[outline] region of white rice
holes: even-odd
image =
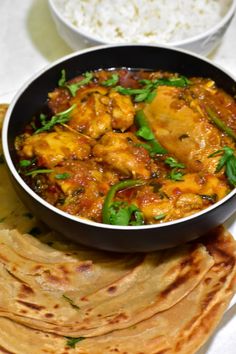
[[[53,0],[60,13],[72,24],[84,34],[106,43],[171,43],[191,37],[206,31],[218,23],[230,6],[231,1],[227,0]]]

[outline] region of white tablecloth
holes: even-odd
[[[9,103],[18,89],[35,73],[53,61],[71,52],[71,50],[58,35],[54,24],[51,18],[46,0],[0,0],[0,103]],[[230,307],[224,317],[214,334],[198,354],[236,354],[236,297],[234,297]],[[214,62],[219,64],[230,72],[236,77],[236,16],[230,26],[221,44],[210,57]],[[226,225],[236,239],[236,214],[229,219]],[[86,46],[81,40],[81,49]]]

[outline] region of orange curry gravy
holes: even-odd
[[[19,169],[22,177],[31,188],[44,199],[58,208],[68,213],[98,222],[108,222],[112,224],[133,225],[160,223],[177,219],[196,213],[224,197],[235,185],[233,168],[229,169],[230,165],[234,166],[235,159],[236,100],[217,87],[212,80],[204,78],[186,78],[180,75],[171,73],[118,69],[120,70],[101,70],[84,74],[68,81],[64,70],[55,91],[48,93],[47,114],[36,115],[21,135],[16,138],[15,145],[19,159]],[[118,187],[104,211],[107,195],[111,188],[122,181],[138,180],[137,184],[129,184]],[[104,216],[109,210],[111,219]]]

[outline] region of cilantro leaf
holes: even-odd
[[[190,82],[186,77],[182,76],[179,77],[167,78],[163,78],[151,80],[143,79],[144,80],[139,80],[139,83],[144,86],[140,88],[126,88],[121,86],[117,86],[116,85],[115,90],[122,94],[134,96],[134,101],[137,102],[142,102],[144,101],[149,103],[153,100],[156,95],[156,88],[159,86],[163,86],[163,85],[167,86],[184,87],[189,86]]]
[[[59,124],[63,124],[69,121],[70,117],[70,113],[73,111],[76,106],[76,104],[74,104],[66,110],[58,113],[56,115],[52,116],[50,120],[48,121],[45,120],[47,119],[42,120],[41,118],[42,127],[38,129],[33,133],[36,134],[46,131],[47,131],[54,127],[54,125]]]
[[[150,90],[146,88],[126,88],[122,86],[116,86],[114,89],[118,92],[124,95],[133,95],[135,96],[134,100],[136,101],[134,102],[139,102],[144,101],[150,92]]]
[[[73,300],[64,294],[62,296],[71,306],[72,307],[77,310],[81,309],[80,308],[79,306],[75,304]]]
[[[66,86],[69,90],[72,96],[74,97],[76,94],[79,88],[87,84],[92,80],[93,76],[94,75],[90,72],[86,72],[83,76],[84,76],[84,79],[82,79],[79,81],[75,83],[70,84],[66,84]]]
[[[55,178],[59,180],[61,180],[68,179],[70,176],[70,174],[66,172],[64,173],[60,173],[55,175]]]
[[[73,83],[70,84],[66,82],[66,73],[64,69],[61,72],[61,77],[58,82],[59,87],[64,87],[68,89],[73,97],[75,96],[79,88],[89,83],[93,78],[93,74],[90,72],[85,72],[83,75],[84,78],[77,82]]]
[[[233,156],[227,161],[226,165],[226,169],[225,171],[228,179],[231,185],[236,186],[236,157],[234,156]]]
[[[142,225],[144,221],[143,220],[143,216],[140,210],[133,204],[130,205],[126,202],[122,202],[116,201],[112,203],[111,203],[108,209],[109,216],[109,220],[111,225],[121,225],[126,226],[131,225],[135,226]],[[134,220],[131,220],[133,216]]]
[[[32,165],[32,161],[30,160],[26,160],[23,159],[22,161],[21,159],[19,163],[20,167],[28,167]]]
[[[58,86],[60,87],[64,87],[66,83],[66,73],[65,69],[62,69],[61,72],[61,76],[58,82]]]
[[[173,169],[172,169],[168,176],[169,179],[177,181],[183,181],[183,177],[184,173],[175,168]]]
[[[220,171],[224,166],[225,168],[225,173],[230,184],[234,186],[236,186],[236,157],[233,149],[227,146],[226,146],[221,149],[213,153],[208,156],[210,158],[218,155],[222,155],[216,167],[215,173],[216,171],[216,173]]]
[[[163,213],[155,216],[154,215],[154,219],[158,221],[164,219],[166,216],[167,215]]]
[[[76,344],[85,339],[85,337],[79,337],[75,338],[66,336],[65,338],[67,339],[66,345],[72,348],[75,348]]]
[[[172,157],[167,157],[169,158],[166,158],[164,162],[172,168],[185,168],[185,165],[181,163],[179,163],[176,159]]]
[[[184,87],[188,86],[191,82],[189,81],[187,77],[183,76],[178,76],[180,77],[163,78],[151,80],[140,80],[140,83],[144,83],[143,84],[152,86],[156,87],[165,85],[166,86]]]
[[[119,80],[119,75],[117,74],[112,74],[110,78],[106,80],[101,83],[104,86],[109,86],[107,87],[113,86],[117,84]]]

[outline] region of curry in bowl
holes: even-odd
[[[15,147],[18,158],[18,170],[25,182],[39,195],[49,203],[70,214],[104,224],[131,226],[162,223],[182,218],[203,210],[226,196],[236,186],[236,158],[235,154],[236,128],[236,103],[234,98],[216,86],[214,80],[198,77],[187,77],[171,72],[122,68],[87,72],[68,81],[66,71],[62,70],[57,87],[49,93],[46,106],[34,116],[22,133],[15,138]]]

